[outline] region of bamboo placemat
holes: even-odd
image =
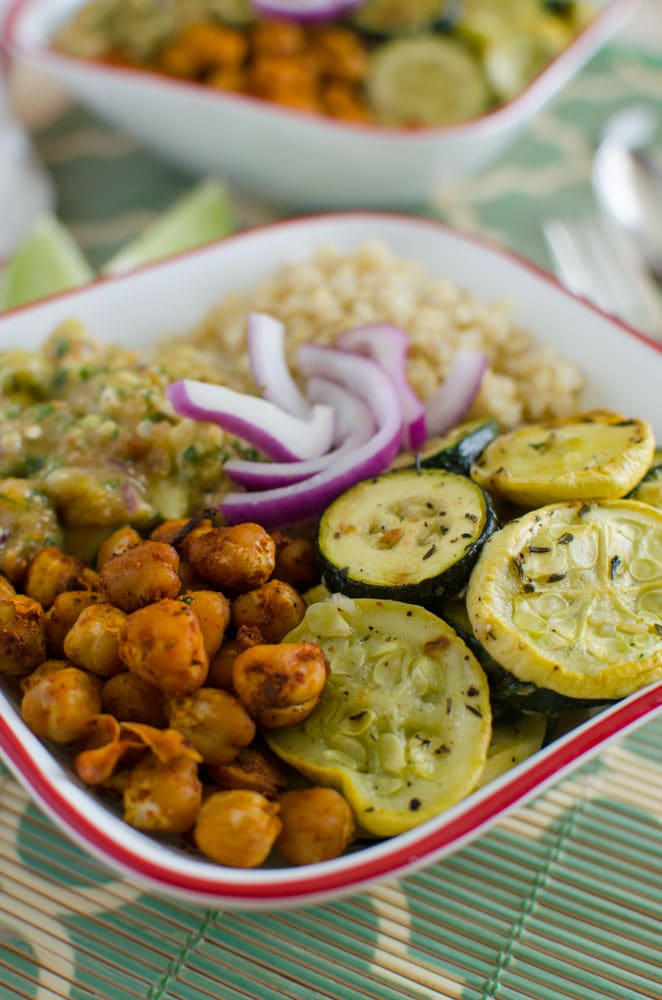
[[[270,1000],[447,998],[451,1000],[662,1000],[662,718],[631,733],[457,854],[413,876],[328,905],[261,914],[222,912],[161,899],[116,878],[56,831],[4,769],[0,769],[0,999],[131,1000]],[[607,114],[635,100],[660,106],[662,59],[612,47],[599,56],[503,158],[480,177],[460,185],[420,211],[496,238],[544,266],[549,266],[539,226],[546,214],[587,205],[590,152]],[[191,178],[168,168],[75,107],[38,137],[39,149],[57,184],[60,213],[97,266],[191,184]],[[270,215],[261,205],[236,203],[238,222],[245,226]]]

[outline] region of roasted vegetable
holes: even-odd
[[[423,468],[442,468],[458,473],[468,475],[472,465],[479,457],[487,446],[499,435],[499,428],[496,420],[487,419],[466,422],[459,425],[444,435],[428,439],[423,447],[417,452],[405,452],[400,454],[393,464],[393,468],[402,468],[412,466]]]
[[[416,33],[442,22],[449,13],[447,9],[453,5],[444,0],[365,0],[350,16],[351,23],[361,30],[378,36]]]
[[[465,585],[482,545],[496,527],[496,518],[486,493],[468,478],[442,469],[403,469],[364,481],[349,489],[328,507],[320,521],[317,543],[323,579],[328,589],[354,596],[382,597],[434,606],[442,596],[453,596]]]
[[[662,463],[652,467],[639,484],[628,497],[632,499],[649,504],[662,510]]]
[[[467,645],[483,668],[488,679],[493,716],[501,722],[511,722],[523,715],[543,716],[549,720],[554,720],[566,712],[598,708],[608,703],[613,699],[577,699],[520,679],[506,669],[492,657],[486,648],[474,637],[464,602],[456,600],[444,604],[440,613]]]
[[[449,125],[475,118],[486,112],[492,104],[492,94],[481,64],[468,49],[455,39],[430,32],[408,37],[399,37],[386,42],[374,52],[365,84],[368,103],[379,123],[390,126],[414,126],[431,127]]]
[[[479,782],[479,787],[486,785],[529,757],[541,748],[545,736],[546,720],[541,716],[528,716],[512,722],[500,724],[494,727],[487,755],[486,763]]]
[[[472,574],[467,591],[467,609],[474,634],[496,660],[520,679],[577,698],[613,699],[625,696],[662,677],[662,511],[633,500],[607,500],[589,503],[581,501],[553,504],[524,515],[497,532],[486,544]]]
[[[317,707],[303,723],[266,733],[270,747],[284,760],[317,784],[334,787],[347,798],[361,827],[374,834],[388,836],[407,830],[453,805],[474,789],[484,765],[491,732],[491,715],[487,678],[471,652],[444,621],[420,607],[391,601],[335,597],[310,607],[301,625],[287,637],[290,642],[316,642],[328,656],[332,670]]]
[[[558,501],[578,499],[587,500],[623,497],[636,486],[649,469],[655,448],[653,432],[650,424],[642,420],[628,419],[618,414],[595,410],[570,418],[529,425],[501,435],[489,445],[471,468],[471,477],[486,489],[520,506],[537,506]]]

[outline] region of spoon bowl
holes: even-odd
[[[636,243],[648,267],[658,278],[662,278],[662,155],[651,152],[650,147],[655,137],[658,123],[655,113],[647,107],[634,106],[613,116],[607,124],[593,161],[592,182],[595,196],[601,209],[608,218],[628,232]]]

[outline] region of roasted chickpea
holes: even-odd
[[[253,718],[261,725],[267,728],[274,728],[293,724],[306,718],[315,707],[327,680],[330,670],[328,660],[322,649],[314,643],[303,642],[254,646],[244,651],[235,659],[233,667],[233,682],[234,690]]]
[[[236,67],[241,64],[246,54],[248,43],[246,38],[242,32],[223,25],[206,22],[193,22],[188,25],[183,34],[182,42],[195,54],[199,66],[203,69],[218,66]]]
[[[209,659],[216,655],[221,646],[227,628],[230,622],[230,605],[227,599],[219,592],[207,590],[196,590],[183,593],[180,599],[190,607],[198,620],[202,633],[206,652]]]
[[[356,33],[344,27],[335,25],[321,27],[314,33],[313,40],[314,46],[324,70],[333,78],[353,83],[361,82],[366,76],[370,62],[369,54]]]
[[[306,606],[300,595],[292,586],[274,578],[261,586],[237,597],[232,604],[232,619],[235,626],[258,627],[265,643],[278,643],[301,622],[305,614]]]
[[[216,862],[234,867],[249,868],[261,864],[268,856],[279,832],[281,825],[277,815],[279,806],[257,792],[245,790],[228,790],[214,793],[203,802],[193,832],[195,843],[202,852]]]
[[[69,743],[82,737],[89,719],[100,711],[101,705],[100,686],[97,679],[73,666],[46,672],[25,692],[21,704],[21,715],[28,726],[37,736],[59,743]]]
[[[255,791],[269,798],[275,798],[287,788],[287,778],[277,758],[265,750],[251,747],[241,749],[233,760],[226,763],[211,765],[209,769],[210,776],[221,789],[241,789]]]
[[[252,34],[252,48],[254,53],[284,56],[292,55],[304,50],[306,46],[306,37],[303,28],[294,21],[278,20],[260,20],[255,24]]]
[[[239,652],[241,651],[236,640],[225,640],[216,655],[210,660],[208,674],[205,682],[207,686],[232,691],[232,673],[234,662]]]
[[[53,604],[46,614],[45,621],[47,645],[49,654],[55,657],[61,657],[64,653],[64,641],[67,634],[82,611],[93,604],[100,603],[103,599],[102,595],[97,592],[89,590],[71,590],[57,595]]]
[[[24,584],[25,594],[39,602],[45,610],[50,608],[58,594],[67,590],[84,589],[91,589],[87,584],[84,563],[79,559],[71,555],[67,555],[54,546],[48,546],[39,550],[29,563]]]
[[[167,519],[156,526],[150,533],[150,540],[162,542],[172,545],[174,541],[180,534],[189,522],[189,518],[177,518],[175,519]]]
[[[276,560],[274,572],[274,577],[289,584],[300,591],[306,590],[313,586],[319,579],[315,558],[315,549],[313,541],[308,538],[301,538],[290,536],[281,532],[274,532],[273,535],[276,546]]]
[[[259,628],[255,626],[241,625],[237,628],[235,637],[239,653],[252,647],[263,643],[263,637]]]
[[[192,539],[189,548],[189,559],[197,572],[219,590],[226,591],[244,592],[255,588],[266,582],[273,572],[275,564],[275,544],[271,536],[261,526],[249,522],[228,527],[214,528]]]
[[[195,518],[186,518],[170,519],[163,522],[153,530],[150,536],[152,540],[165,542],[174,546],[180,554],[180,558],[188,559],[190,542],[195,538],[212,529],[213,525],[210,518],[203,518],[199,520]]]
[[[208,669],[208,660],[199,623],[193,611],[182,601],[165,599],[131,613],[124,623],[120,639],[120,657],[131,671],[166,694],[176,697],[191,693],[204,683]]]
[[[107,560],[101,570],[101,582],[103,591],[108,601],[128,613],[165,598],[175,598],[180,590],[181,584],[178,574],[179,557],[176,551],[170,544],[148,540],[131,547]]]
[[[201,578],[190,562],[180,557],[178,572],[182,590],[189,591],[200,589],[207,589],[208,583]]]
[[[199,812],[202,794],[202,787],[198,777],[196,761],[185,755],[163,762],[150,753],[133,767],[123,792],[124,816],[125,821],[138,829],[166,833],[184,833],[192,827]]]
[[[159,69],[168,75],[183,79],[195,79],[199,72],[199,64],[196,54],[180,41],[176,41],[163,46],[159,51],[157,65]]]
[[[167,717],[165,711],[165,698],[162,691],[142,679],[130,671],[126,670],[109,678],[104,685],[101,693],[103,710],[121,721],[142,723],[163,729],[167,724]]]
[[[64,640],[64,655],[77,666],[88,670],[105,678],[110,677],[126,669],[119,655],[120,636],[127,616],[124,612],[108,603],[97,603],[83,609]]]
[[[44,661],[34,670],[29,674],[21,678],[20,683],[21,692],[25,693],[45,676],[55,671],[73,667],[72,663],[64,659],[53,658]]]
[[[285,860],[295,865],[310,864],[338,857],[355,838],[356,833],[353,813],[347,801],[334,789],[322,787],[314,787],[287,792],[279,798],[280,807],[281,831],[276,841],[276,847]]]
[[[136,545],[142,541],[141,537],[137,531],[129,525],[125,525],[112,532],[101,544],[98,550],[96,562],[97,568],[100,571],[105,563],[112,557],[119,554]]]
[[[40,604],[32,598],[17,594],[0,600],[0,673],[21,676],[29,673],[46,658],[46,637],[44,612]]]
[[[198,750],[206,763],[218,764],[232,761],[241,748],[248,746],[255,736],[255,724],[237,698],[225,691],[213,688],[201,688],[191,694],[182,698],[170,700],[167,706],[169,725],[180,733]]]

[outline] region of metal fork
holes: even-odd
[[[649,273],[637,246],[629,235],[599,214],[590,213],[573,218],[555,218],[546,220],[543,226],[543,233],[559,279],[573,292],[591,300],[601,309],[616,316],[650,336],[662,339],[662,293]]]

